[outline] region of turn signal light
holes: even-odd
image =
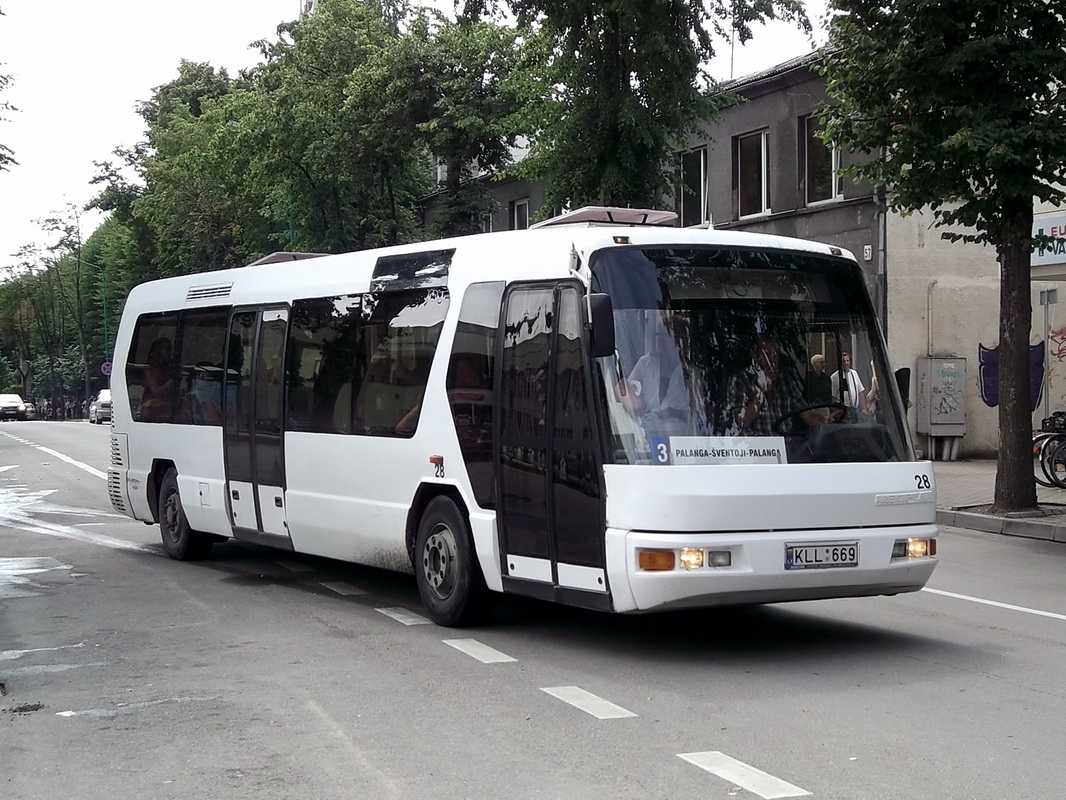
[[[641,569],[651,571],[666,571],[675,569],[675,555],[674,551],[668,550],[641,550],[638,555],[638,564]]]

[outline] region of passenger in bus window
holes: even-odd
[[[639,358],[620,389],[621,399],[626,408],[640,420],[648,436],[674,435],[687,432],[690,410],[690,397],[685,378],[685,373],[679,350],[685,347],[684,324],[678,317],[669,329],[657,321],[651,340],[650,350]]]
[[[867,413],[870,419],[876,419],[881,422],[879,411],[880,391],[879,383],[873,360],[870,360],[870,388],[866,396]]]
[[[172,380],[172,346],[169,338],[161,337],[153,342],[149,350],[140,407],[140,420],[164,421],[170,419],[173,389]]]

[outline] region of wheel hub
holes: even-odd
[[[427,539],[422,555],[423,573],[427,583],[438,598],[445,599],[452,593],[455,584],[457,564],[456,559],[456,545],[453,532],[447,526],[438,526]]]

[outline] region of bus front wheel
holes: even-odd
[[[479,568],[468,523],[453,501],[445,497],[437,497],[428,504],[420,520],[415,547],[415,565],[416,580],[422,601],[431,619],[439,625],[450,627],[459,627],[484,621],[492,611],[491,597]]]
[[[209,555],[213,542],[212,538],[191,528],[183,510],[179,493],[177,479],[177,469],[171,468],[166,473],[162,482],[160,494],[160,527],[164,550],[170,558],[181,561],[202,559]]]

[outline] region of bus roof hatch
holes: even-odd
[[[582,226],[586,227],[610,225],[641,226],[672,226],[679,216],[674,212],[661,210],[598,206],[586,206],[531,225],[530,229],[563,226]]]

